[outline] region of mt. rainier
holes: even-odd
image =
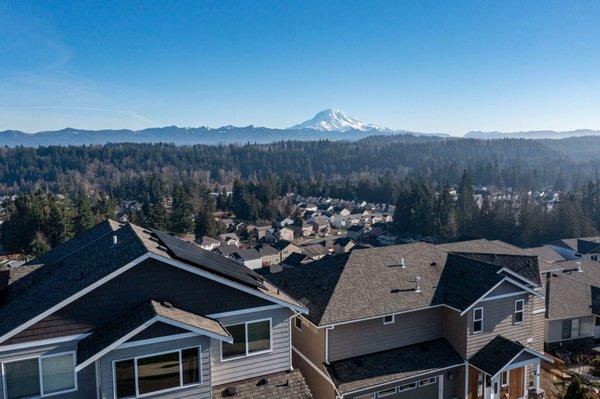
[[[293,126],[287,129],[290,130],[301,130],[306,129],[322,131],[340,131],[342,132],[351,130],[366,131],[374,130],[378,131],[391,130],[374,125],[365,123],[351,117],[342,111],[335,109],[329,108],[318,113],[311,119],[299,124]]]

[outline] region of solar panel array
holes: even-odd
[[[256,288],[265,288],[263,284],[263,278],[255,272],[241,264],[212,252],[203,249],[191,243],[182,240],[157,230],[152,230],[153,235],[168,249],[175,258],[184,262],[192,264],[195,266],[222,277]]]

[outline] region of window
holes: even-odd
[[[574,339],[580,337],[581,333],[581,319],[571,319],[567,320],[562,320],[562,340],[570,339]]]
[[[591,258],[593,261],[598,261],[598,255],[592,255]]]
[[[180,350],[121,360],[113,362],[113,366],[115,393],[117,398],[126,398],[172,390],[195,384],[201,383],[201,347],[193,347]]]
[[[519,324],[523,323],[524,317],[524,302],[523,298],[515,301],[515,303],[514,324]]]
[[[418,382],[419,387],[430,385],[436,383],[437,379],[436,377],[431,377],[433,378],[424,379],[419,381],[419,384]]]
[[[222,343],[222,360],[228,360],[267,352],[271,350],[271,319],[262,320],[227,326],[225,328],[233,336],[233,343]]]
[[[76,388],[74,365],[74,353],[61,354],[32,358],[3,363],[4,379],[6,390],[5,399],[15,399],[26,398],[34,396],[43,396],[75,390]]]
[[[366,395],[361,395],[356,397],[355,399],[370,399],[374,398],[374,394],[364,394]]]
[[[394,388],[389,388],[391,389],[380,390],[382,391],[377,392],[377,398],[380,398],[392,395],[396,393],[398,389]]]
[[[479,333],[483,331],[483,308],[475,308],[473,312],[473,321],[472,332],[475,333]]]
[[[394,315],[387,315],[383,317],[383,323],[384,325],[393,324],[394,322]]]
[[[409,390],[416,388],[417,384],[418,383],[414,382],[412,383],[406,384],[399,387],[398,390],[400,392],[406,391]]]
[[[508,375],[508,371],[503,371],[501,374],[501,386],[503,387],[507,387],[509,383]]]
[[[296,328],[301,331],[302,329],[302,321],[300,317],[301,316],[296,316],[294,320]]]

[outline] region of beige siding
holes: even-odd
[[[221,362],[221,346],[219,342],[211,339],[211,364],[213,385],[220,385],[239,380],[256,377],[267,374],[288,370],[291,363],[290,321],[291,312],[287,309],[281,308],[275,310],[251,313],[242,315],[219,318],[220,322],[225,326],[248,321],[272,318],[272,349],[269,353],[251,356]]]
[[[295,325],[295,320],[292,320],[292,345],[306,357],[310,359],[312,363],[319,366],[324,370],[322,365],[325,361],[325,342],[326,330],[317,328],[313,325],[309,323],[306,319],[302,318],[302,330],[299,330]]]
[[[314,367],[313,367],[294,351],[293,354],[293,363],[294,367],[300,370],[308,385],[314,399],[336,399],[336,392],[332,383],[325,379],[325,377],[316,371]]]
[[[461,316],[459,312],[448,308],[443,308],[443,335],[459,354],[462,358],[466,357],[467,339],[467,315]]]
[[[532,308],[531,293],[522,295],[481,302],[476,305],[474,308],[483,307],[484,311],[483,322],[483,332],[475,334],[472,333],[472,326],[473,310],[468,311],[467,342],[467,356],[471,356],[499,334],[506,338],[526,344],[531,335],[532,329]],[[515,325],[513,321],[515,301],[519,299],[525,299],[525,304],[524,320],[522,324]]]
[[[562,323],[563,319],[556,319],[554,320],[547,320],[546,342],[557,342],[562,341]],[[592,337],[594,336],[595,316],[591,315],[588,316],[580,317],[581,321],[581,336],[578,338]]]
[[[383,319],[379,318],[353,323],[335,326],[329,333],[329,362],[369,353],[381,351],[439,338],[443,336],[442,317],[443,310],[439,308],[425,310],[395,315],[395,323],[387,325],[383,325]]]
[[[545,326],[544,313],[538,313],[532,315],[532,333],[533,341],[530,346],[535,350],[542,352],[544,351]]]

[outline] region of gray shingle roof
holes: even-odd
[[[463,365],[464,361],[448,342],[443,338],[375,353],[350,358],[332,362],[326,367],[338,391],[342,394],[368,388],[377,385],[401,380],[449,367]]]
[[[153,300],[144,303],[132,310],[118,317],[111,322],[97,329],[90,335],[80,341],[77,348],[77,365],[82,363],[152,319],[159,316],[193,327],[213,333],[224,338],[231,338],[231,336],[219,322],[211,319],[175,308],[167,304],[162,304]]]
[[[540,270],[539,269],[537,256],[529,255],[506,254],[459,252],[461,254],[468,257],[479,260],[483,262],[490,263],[501,266],[517,274],[539,286],[541,286]]]
[[[448,250],[455,249],[452,245],[436,246],[425,243],[414,243],[402,245],[354,250],[349,253],[328,257],[303,266],[273,274],[266,273],[265,277],[307,306],[309,310],[308,318],[316,325],[321,326],[368,317],[373,317],[431,306],[445,304],[463,310],[501,280],[503,276],[496,273],[502,268],[477,258],[487,258],[476,254],[448,256]],[[501,245],[484,240],[476,240],[480,243],[461,244],[459,248],[468,248],[472,251],[503,250]],[[415,279],[420,276],[420,292],[415,291]],[[526,252],[527,257],[521,259],[531,260],[530,253]],[[403,259],[406,268],[399,267]],[[534,269],[537,265],[525,262]],[[445,268],[447,256],[450,262]],[[499,257],[503,259],[514,257]]]
[[[494,376],[521,352],[525,347],[519,343],[505,338],[501,336],[497,336],[477,352],[468,360],[469,363],[484,372],[492,376]]]
[[[564,261],[566,259],[550,246],[545,245],[543,246],[528,248],[529,252],[530,251],[535,255],[552,262]]]
[[[236,382],[231,384],[217,386],[212,388],[212,399],[230,398],[239,399],[312,399],[312,395],[302,375],[299,370],[291,370],[293,371],[281,372],[260,377]],[[235,387],[235,395],[233,395],[227,390]]]
[[[133,261],[148,253],[152,253],[168,259],[175,259],[150,232],[132,224],[121,224],[108,220],[98,225],[36,259],[30,262],[26,267],[36,267],[36,269],[9,286],[7,302],[0,308],[0,337],[70,297]],[[187,243],[169,236],[172,242],[180,242],[195,256],[194,262],[179,258],[183,262],[191,266],[225,278],[235,270],[248,276],[256,276],[257,281],[262,280],[260,276],[236,262],[205,250],[191,243]],[[270,284],[264,282],[254,287],[258,292],[287,303],[294,307],[300,306],[297,302]],[[116,237],[116,245],[112,236]]]

